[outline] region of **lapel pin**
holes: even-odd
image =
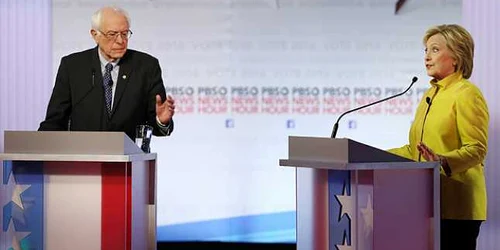
[[[123,75],[122,78],[125,79],[128,77],[125,75]]]

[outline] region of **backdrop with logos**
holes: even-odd
[[[391,101],[349,114],[341,120],[337,137],[346,137],[384,149],[407,143],[408,131],[416,107],[423,93],[429,87],[423,61],[424,49],[421,39],[426,29],[436,24],[461,22],[461,1],[408,1],[398,14],[394,13],[395,1],[387,0],[133,0],[122,1],[79,0],[53,0],[52,5],[52,68],[54,77],[62,56],[96,46],[89,35],[91,14],[105,4],[116,4],[127,10],[131,18],[132,35],[128,47],[149,53],[159,59],[167,92],[176,99],[175,132],[168,138],[153,138],[152,151],[158,152],[158,241],[218,241],[295,242],[295,173],[293,168],[280,167],[277,160],[287,157],[288,135],[329,137],[335,121],[342,112],[403,91],[415,75],[420,79],[407,94]]]

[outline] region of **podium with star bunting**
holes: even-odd
[[[42,250],[59,249],[86,250],[90,249],[133,250],[156,249],[156,153],[143,153],[128,136],[121,132],[25,131],[4,131],[4,153],[0,154],[1,165],[0,170],[1,181],[0,186],[0,250]]]
[[[297,250],[381,250],[394,249],[417,250],[439,249],[440,201],[440,179],[439,164],[435,162],[416,162],[350,139],[289,136],[288,159],[280,159],[280,166],[296,167],[296,210]]]

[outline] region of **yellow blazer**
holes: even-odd
[[[463,78],[461,73],[455,73],[439,81],[430,81],[431,87],[424,95],[417,109],[409,134],[409,144],[399,148],[390,149],[389,151],[398,155],[417,161],[425,161],[424,157],[420,157],[416,146],[421,141],[431,148],[436,154],[444,156],[447,160],[452,172],[449,178],[441,170],[441,219],[485,220],[487,216],[487,199],[484,172],[484,162],[487,152],[488,128],[489,118],[488,107],[480,90],[468,80]],[[429,106],[426,99],[432,100]]]

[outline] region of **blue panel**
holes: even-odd
[[[44,198],[43,171],[41,162],[16,162],[4,161],[2,175],[2,188],[10,193],[1,194],[13,198],[8,198],[8,202],[2,205],[3,215],[1,221],[3,234],[6,238],[7,249],[11,249],[15,245],[19,245],[22,249],[39,250],[43,250],[44,241],[43,210],[44,205],[43,202]],[[14,238],[18,242],[13,242]]]
[[[342,203],[339,197],[343,197],[345,203],[345,200],[349,201],[349,198],[352,197],[351,188],[351,180],[350,171],[334,170],[328,170],[328,183],[329,225],[329,250],[337,250],[336,245],[345,245],[347,246],[352,244],[351,233],[352,226],[351,225],[351,216],[346,213],[350,204],[342,204]]]

